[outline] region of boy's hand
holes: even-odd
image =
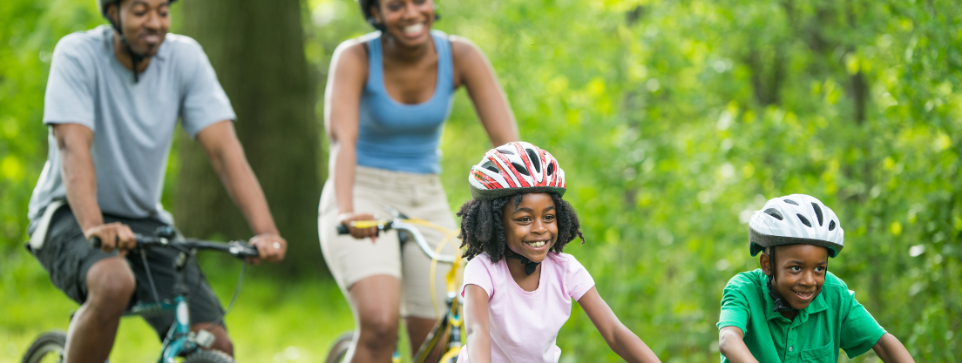
[[[901,363],[910,362],[914,363],[915,362],[902,343],[894,336],[886,332],[873,347],[873,350],[882,361],[888,363],[896,362]]]
[[[719,351],[731,362],[758,363],[744,342],[744,333],[740,328],[733,326],[727,326],[719,330]]]

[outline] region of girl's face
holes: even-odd
[[[372,13],[373,17],[385,27],[384,31],[388,33],[395,39],[404,45],[414,47],[422,45],[431,39],[429,32],[435,18],[434,0],[381,0],[380,5]]]
[[[523,195],[521,203],[516,208],[513,198],[504,206],[503,215],[503,222],[506,241],[509,249],[515,253],[523,256],[534,262],[542,262],[556,242],[558,234],[557,217],[557,211],[552,197],[546,193],[527,193]]]
[[[828,252],[826,248],[818,246],[805,244],[778,246],[774,266],[767,254],[763,254],[761,258],[762,270],[767,274],[771,274],[773,267],[775,274],[775,288],[779,295],[794,308],[800,310],[808,307],[821,290],[825,280],[828,258]]]

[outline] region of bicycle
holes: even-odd
[[[390,220],[360,221],[352,222],[352,226],[359,228],[377,227],[378,233],[396,230],[401,244],[405,244],[410,237],[432,261],[430,290],[434,291],[434,276],[437,263],[449,263],[453,266],[446,276],[447,293],[446,298],[446,310],[412,358],[413,363],[426,363],[429,356],[446,338],[446,349],[438,362],[449,363],[456,362],[462,346],[463,322],[460,310],[462,303],[457,292],[458,285],[457,276],[463,267],[461,254],[450,256],[439,253],[446,243],[454,237],[456,233],[422,219],[408,217],[389,206],[385,206],[394,219]],[[341,363],[354,339],[354,331],[341,333],[332,345],[325,361],[327,363]],[[415,225],[419,225],[440,230],[448,237],[438,245],[435,251],[431,249]],[[349,234],[348,226],[338,225],[337,232],[341,235]],[[400,363],[400,353],[396,349],[392,359],[393,363]],[[436,310],[438,303],[432,299]]]
[[[175,239],[176,233],[171,227],[160,227],[156,233],[157,237],[136,235],[136,247],[130,251],[141,255],[147,268],[148,280],[156,302],[149,303],[137,303],[125,312],[123,316],[136,316],[169,313],[174,313],[175,319],[162,344],[159,363],[174,363],[177,356],[185,357],[182,363],[236,363],[231,357],[221,351],[207,350],[214,342],[214,336],[206,330],[200,330],[196,333],[189,331],[189,306],[186,297],[188,290],[183,274],[184,269],[199,250],[211,250],[227,253],[237,258],[244,259],[259,256],[256,248],[242,241],[233,241],[226,243],[187,239]],[[174,263],[175,271],[174,277],[173,300],[160,300],[146,261],[145,251],[152,248],[169,248],[180,252]],[[41,334],[27,350],[23,358],[22,363],[62,362],[67,334],[61,331],[50,331]],[[230,311],[239,293],[246,267],[246,261],[242,266],[237,288],[226,311]],[[101,240],[95,236],[89,240],[92,248],[100,248]]]

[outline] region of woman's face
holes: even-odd
[[[516,207],[513,198],[504,206],[502,221],[504,226],[506,241],[510,250],[535,262],[542,262],[556,242],[558,233],[557,218],[557,211],[553,200],[548,193],[527,193],[523,195],[521,203]]]
[[[778,246],[775,256],[775,263],[772,264],[766,253],[761,259],[763,272],[770,274],[775,268],[775,288],[779,295],[789,303],[794,308],[800,310],[807,308],[822,289],[825,279],[828,260],[828,252],[826,248],[818,246],[805,244]]]
[[[420,46],[431,39],[429,32],[435,18],[434,4],[433,0],[381,0],[379,6],[373,9],[372,14],[375,20],[384,25],[385,31],[402,44],[409,46]]]

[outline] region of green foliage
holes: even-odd
[[[594,276],[600,293],[623,321],[667,362],[717,361],[717,312],[722,288],[732,275],[758,266],[748,254],[745,220],[769,198],[790,193],[813,194],[837,212],[848,237],[846,250],[828,267],[852,288],[860,302],[921,361],[958,361],[962,351],[958,336],[962,328],[962,178],[959,173],[962,138],[962,14],[952,0],[915,1],[735,0],[710,1],[586,0],[529,1],[438,0],[439,29],[472,39],[488,55],[512,104],[523,138],[549,150],[560,159],[571,187],[566,197],[578,209],[589,243],[569,247]],[[24,274],[44,274],[23,250],[26,202],[45,157],[41,102],[50,53],[60,36],[101,23],[90,1],[12,1],[0,9],[0,168],[0,265],[4,292]],[[490,147],[465,91],[459,93],[443,138],[443,179],[453,209],[469,198],[465,172]],[[341,41],[370,31],[353,0],[310,0],[305,3],[306,57],[325,80],[332,51]],[[618,360],[578,308],[558,338],[566,361]],[[299,295],[288,298],[306,307],[327,306],[323,298]],[[238,325],[231,334],[246,334],[266,327]],[[256,320],[288,319],[293,312]],[[304,281],[297,289],[314,289],[314,283]],[[4,301],[27,296],[4,293]],[[299,335],[320,334],[299,327]],[[250,306],[267,309],[269,301]],[[871,360],[871,353],[854,360]]]

